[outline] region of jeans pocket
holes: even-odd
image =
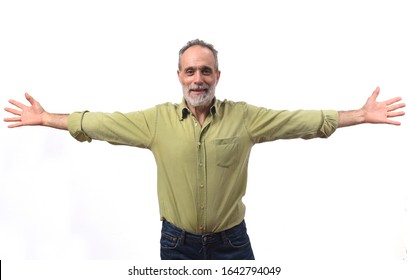
[[[241,232],[239,233],[241,234],[236,234],[228,235],[227,237],[229,245],[234,248],[242,248],[248,246],[250,246],[250,241],[249,237],[245,231]]]
[[[179,243],[180,237],[173,236],[167,233],[162,233],[161,235],[160,244],[162,249],[176,249]]]

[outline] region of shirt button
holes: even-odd
[[[205,186],[202,184],[201,183],[200,188],[203,188]]]
[[[200,164],[199,162],[199,166],[202,167],[203,165],[202,161]]]
[[[197,145],[200,146],[201,144],[201,142],[198,142]]]

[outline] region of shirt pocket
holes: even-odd
[[[239,138],[237,137],[231,137],[233,138],[217,139],[215,140],[216,162],[218,166],[223,167],[229,167],[235,163],[237,161],[239,149]]]

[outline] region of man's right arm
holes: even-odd
[[[56,114],[48,113],[40,104],[40,103],[27,93],[24,95],[31,105],[32,106],[27,106],[17,101],[13,100],[9,100],[9,103],[13,105],[18,108],[10,108],[6,107],[4,110],[16,116],[4,119],[5,122],[10,122],[11,124],[7,127],[12,128],[24,126],[33,126],[37,125],[41,126],[45,126],[58,129],[67,130],[68,128],[68,114]]]
[[[28,106],[14,100],[8,102],[16,107],[4,109],[15,116],[3,119],[5,122],[12,123],[7,127],[12,128],[26,126],[43,126],[65,130],[69,130],[70,134],[78,141],[86,141],[90,142],[92,139],[97,140],[106,141],[112,144],[134,146],[144,148],[149,147],[155,134],[157,112],[155,107],[147,110],[131,112],[126,114],[116,112],[111,114],[94,112],[75,112],[71,114],[55,114],[45,111],[38,101],[37,101],[26,92],[25,96],[31,106]]]

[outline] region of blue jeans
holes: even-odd
[[[161,234],[161,259],[164,260],[254,260],[254,255],[251,246],[249,238],[247,234],[245,222],[243,221],[238,225],[225,231],[217,233],[211,233],[200,235],[189,233],[164,220],[163,222]]]

